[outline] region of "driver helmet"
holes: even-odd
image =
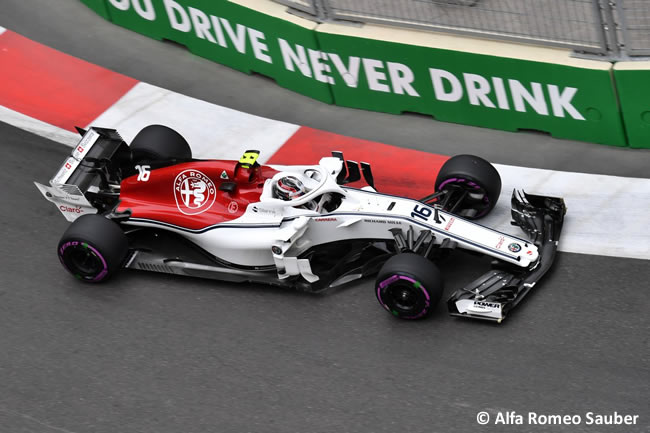
[[[306,193],[306,189],[303,183],[296,176],[283,176],[276,181],[273,185],[273,196],[276,198],[287,201],[293,200],[302,196]]]

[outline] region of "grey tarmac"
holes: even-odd
[[[467,432],[477,429],[476,416],[479,411],[556,414],[619,413],[641,415],[637,426],[537,426],[530,431],[577,432],[649,431],[647,403],[650,399],[648,261],[559,253],[556,267],[502,325],[450,318],[441,303],[432,319],[415,323],[395,320],[383,311],[375,300],[370,279],[324,295],[311,295],[257,285],[232,284],[140,272],[125,272],[102,286],[83,285],[64,272],[56,257],[55,247],[67,224],[53,205],[43,200],[31,181],[46,182],[70,149],[0,122],[2,199],[1,234],[5,244],[0,262],[0,431],[13,433],[216,432]],[[401,146],[445,153],[475,152],[498,162],[546,168],[649,178],[650,153],[553,139],[539,134],[514,134],[442,123],[418,116],[395,116],[331,107],[290,92],[259,76],[248,76],[199,58],[174,45],[160,43],[105,22],[76,1],[5,0],[0,24],[58,49],[147,82],[247,112]],[[448,294],[488,268],[487,260],[460,253],[441,264]],[[480,431],[521,431],[515,426],[488,426]]]

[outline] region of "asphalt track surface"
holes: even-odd
[[[54,206],[42,199],[31,180],[46,181],[70,149],[0,122],[2,199],[1,234],[5,244],[0,262],[0,431],[13,433],[50,432],[370,432],[564,431],[569,432],[649,431],[650,423],[648,285],[650,270],[647,261],[560,253],[554,271],[502,325],[449,318],[442,303],[432,319],[415,323],[395,320],[380,309],[372,292],[372,280],[322,295],[310,295],[256,285],[241,285],[139,272],[125,272],[99,288],[82,285],[64,273],[55,256],[56,243],[67,225]],[[512,134],[440,123],[421,118],[404,118],[331,107],[288,92],[259,77],[250,77],[193,57],[178,47],[154,41],[110,25],[74,1],[56,2],[11,0],[3,2],[2,25],[60,50],[149,82],[243,111],[408,147],[423,148],[421,137],[435,137],[436,153],[479,150],[496,162],[585,172],[648,177],[648,153],[558,140],[531,134]],[[619,412],[642,415],[638,425],[629,427],[585,426],[477,426],[475,419],[480,410],[572,414]],[[461,254],[441,264],[448,293],[487,269],[488,261]],[[588,148],[590,157],[576,158]]]

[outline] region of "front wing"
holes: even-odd
[[[454,316],[484,319],[501,322],[507,315],[539,281],[552,265],[556,254],[566,209],[563,199],[559,198],[535,195],[514,191],[512,198],[512,224],[521,227],[531,238],[540,251],[539,259],[526,268],[516,268],[512,266],[497,267],[474,281],[465,287],[453,293],[448,302],[449,313]]]

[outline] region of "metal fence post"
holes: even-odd
[[[327,3],[327,0],[312,0],[314,8],[315,8],[316,12],[316,16],[319,21],[324,21],[328,19],[329,17],[329,11]]]
[[[620,38],[620,46],[623,55],[632,56],[650,56],[650,9],[647,0],[615,0],[615,9]]]
[[[616,6],[615,1],[605,0],[598,0],[600,4],[601,15],[603,18],[602,25],[606,40],[606,47],[610,57],[616,58],[620,56],[620,48],[617,25],[614,15],[614,10]]]

